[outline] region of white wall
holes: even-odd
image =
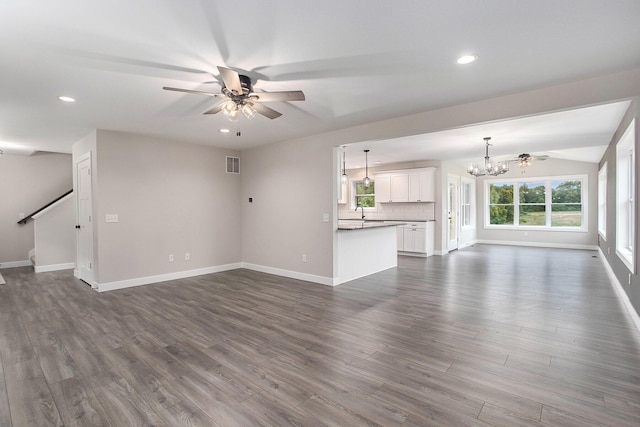
[[[630,271],[624,264],[616,253],[616,177],[617,173],[616,156],[616,146],[625,131],[633,119],[636,118],[636,132],[635,151],[637,158],[640,151],[640,97],[636,97],[632,101],[630,108],[620,124],[613,138],[598,167],[607,161],[607,228],[606,239],[599,238],[599,246],[602,253],[616,278],[627,295],[636,312],[640,314],[640,274],[636,273],[630,275]],[[637,160],[636,165],[635,207],[636,217],[635,239],[634,246],[638,249],[640,242],[640,184],[640,168]]]
[[[129,285],[162,280],[162,277],[176,277],[191,271],[199,272],[240,262],[240,208],[239,204],[240,176],[225,173],[225,155],[237,156],[239,152],[165,140],[126,133],[98,130],[96,134],[96,165],[93,176],[96,249],[94,259],[97,269],[96,280],[100,290],[128,281]],[[118,214],[118,223],[106,223],[105,214]],[[174,262],[168,262],[169,253],[174,255]],[[185,260],[185,252],[190,252],[190,260]]]
[[[321,139],[302,140],[260,147],[251,150],[243,151],[242,198],[242,260],[253,268],[268,267],[271,272],[303,278],[307,275],[309,280],[331,283],[333,276],[333,223],[335,208],[333,196],[333,176],[332,143]],[[323,222],[323,214],[330,214],[329,222]],[[302,254],[306,255],[307,262],[302,261]],[[248,198],[254,198],[250,204]]]
[[[64,199],[37,215],[34,220],[36,272],[50,271],[73,268],[75,261],[75,211],[74,198],[70,195]]]
[[[0,158],[0,269],[20,265],[29,265],[28,256],[28,251],[34,247],[34,229],[32,221],[24,225],[17,225],[20,213],[30,214],[59,197],[72,188],[71,156],[67,154],[49,153],[36,153],[30,156],[20,155],[13,155],[5,153]]]

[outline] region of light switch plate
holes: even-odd
[[[327,213],[323,214],[323,222],[329,222],[329,215],[330,214]]]
[[[118,214],[106,214],[106,222],[109,223],[117,223],[118,221]]]

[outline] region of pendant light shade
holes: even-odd
[[[364,150],[365,154],[365,166],[366,168],[365,173],[365,177],[363,180],[364,187],[367,188],[370,186],[371,181],[369,177],[368,176],[368,152],[371,150],[366,149]]]
[[[342,183],[346,183],[348,181],[348,177],[346,173],[346,169],[345,165],[346,161],[346,154],[343,150],[343,156],[342,154],[343,159],[342,171],[341,179]]]

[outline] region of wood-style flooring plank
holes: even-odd
[[[425,258],[399,257],[399,266],[334,288],[242,269],[102,293],[95,292],[66,271],[35,274],[29,267],[2,270],[7,284],[0,287],[0,425],[120,426],[125,425],[190,426],[455,426],[540,426],[577,425],[640,426],[640,333],[622,307],[598,256],[594,251],[477,245],[442,256]]]

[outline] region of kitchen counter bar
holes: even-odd
[[[338,226],[338,230],[357,230],[374,228],[385,227],[392,227],[406,224],[405,222],[387,221],[363,221],[350,220],[346,221],[340,221]]]

